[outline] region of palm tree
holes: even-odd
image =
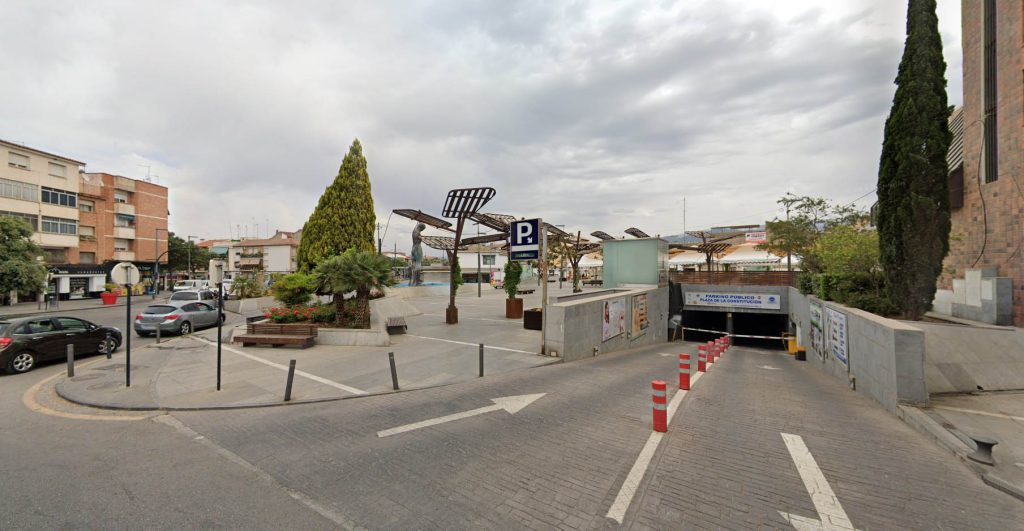
[[[349,249],[345,253],[331,257],[317,265],[314,271],[319,293],[332,294],[336,309],[336,323],[341,324],[343,314],[344,294],[355,291],[357,303],[357,327],[369,328],[369,297],[372,290],[394,285],[396,283],[393,277],[390,262],[386,257],[370,252]]]

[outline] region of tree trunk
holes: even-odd
[[[343,295],[339,294],[333,295],[333,300],[335,307],[336,312],[335,321],[335,325],[342,325],[343,323],[342,318],[343,320],[344,299]]]

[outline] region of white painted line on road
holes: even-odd
[[[304,371],[296,370],[295,374],[325,385],[339,389],[357,395],[365,395],[369,393],[362,390],[321,377]],[[222,345],[222,349],[233,353],[240,356],[278,369],[287,372],[290,367],[249,354],[227,346]],[[192,336],[195,339],[205,342],[212,345],[216,345],[216,343],[200,337]]]
[[[799,474],[809,494],[818,514],[818,520],[779,511],[780,515],[800,531],[815,529],[828,530],[855,530],[852,523],[843,509],[838,499],[800,436],[786,433],[780,433],[793,459]]]
[[[514,414],[521,410],[547,393],[513,396],[492,399],[493,405],[426,420],[381,431],[377,434],[379,438],[386,437],[427,427],[463,419],[495,411],[505,410],[510,414]]]
[[[606,516],[621,524],[636,492],[665,433],[651,431],[652,432],[623,483],[617,496],[610,508]],[[667,423],[669,426],[682,400],[686,395],[688,391],[682,390],[677,390],[670,403],[667,412]],[[704,373],[697,372],[691,376],[691,390]]]
[[[460,317],[460,320],[467,320],[486,321],[507,324],[520,325],[521,321],[510,319],[498,319],[482,318],[464,317]],[[424,313],[420,315],[438,317],[445,317],[441,314]]]
[[[1024,422],[1024,417],[1010,415],[999,413],[995,413],[969,409],[950,406],[932,406],[932,409],[937,409],[953,411],[969,414],[979,415],[1005,419],[1020,421]]]
[[[404,334],[404,335],[417,338],[444,342],[476,347],[480,344],[445,339],[411,334]],[[530,354],[538,354],[537,352],[514,349],[502,347],[493,346],[485,344],[485,348],[488,349]]]

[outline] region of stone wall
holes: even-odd
[[[903,322],[885,318],[853,308],[803,295],[791,287],[788,299],[790,319],[798,334],[798,345],[807,350],[807,363],[848,383],[858,391],[870,396],[895,414],[899,404],[927,405],[928,391],[924,375],[925,343],[924,332],[919,328]],[[812,303],[821,305],[824,316],[826,307],[846,315],[847,329],[847,364],[842,363],[828,348],[828,337],[824,338],[825,343],[818,349],[811,337],[811,316],[810,307]],[[825,337],[829,333],[827,323],[821,323]]]
[[[549,303],[545,317],[547,352],[555,352],[565,361],[572,361],[598,355],[667,341],[668,297],[668,287],[657,288],[623,289],[608,290],[567,298],[561,302]],[[603,342],[604,302],[616,299],[623,300],[625,315],[625,332]],[[632,334],[632,307],[635,296],[647,296],[647,307],[648,325],[646,330],[636,335]]]

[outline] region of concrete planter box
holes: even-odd
[[[248,316],[259,314],[263,314],[266,309],[277,306],[284,306],[271,297],[263,297],[243,299],[230,299],[224,301],[224,310]]]
[[[320,328],[316,340],[316,344],[321,345],[346,346],[388,346],[391,342],[389,336],[385,330],[375,328],[365,329]]]

